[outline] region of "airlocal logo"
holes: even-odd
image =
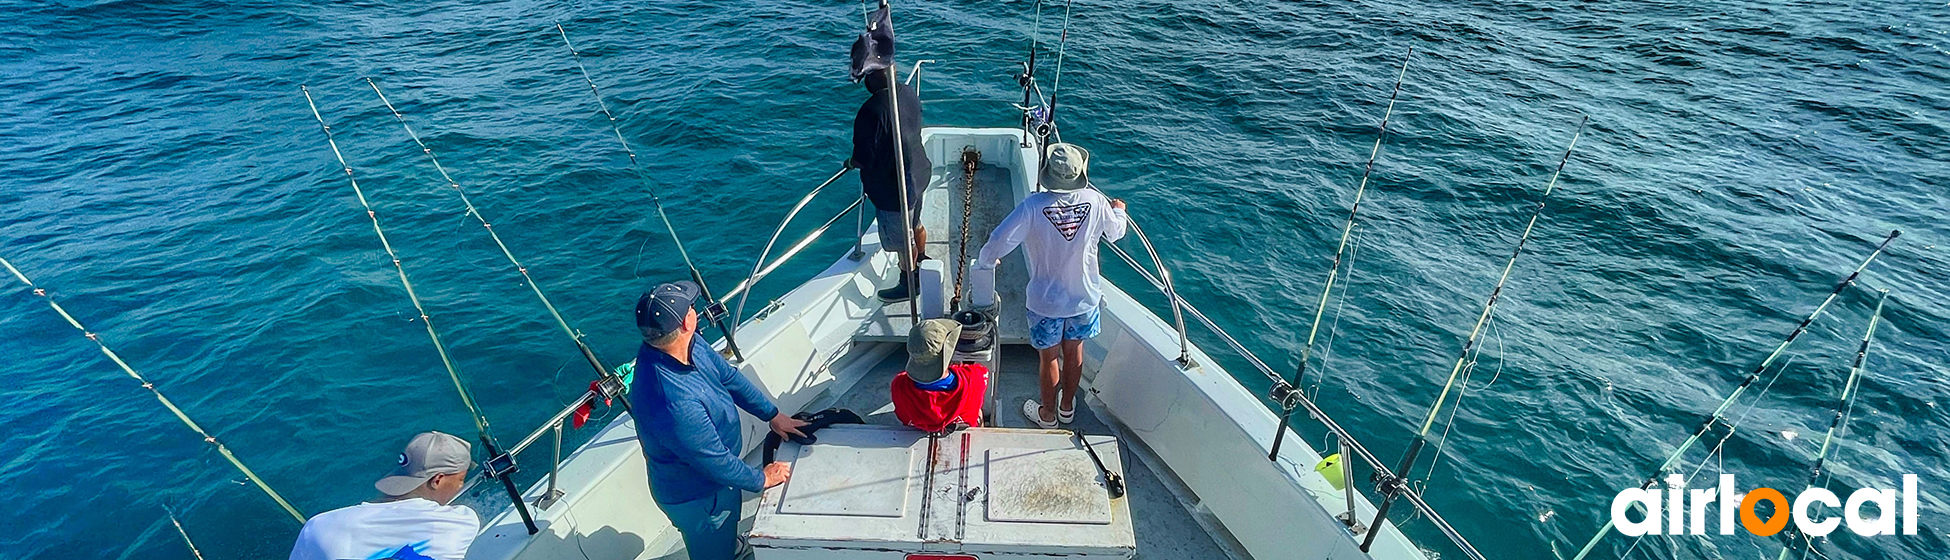
[[[1826,536],[1845,521],[1850,531],[1863,536],[1896,535],[1897,512],[1900,508],[1903,535],[1915,535],[1917,530],[1917,475],[1902,474],[1902,490],[1863,488],[1852,493],[1844,503],[1831,491],[1821,488],[1808,488],[1791,502],[1779,490],[1763,487],[1741,494],[1735,493],[1735,475],[1721,474],[1717,488],[1686,489],[1682,475],[1674,474],[1668,477],[1667,490],[1634,488],[1619,492],[1611,504],[1612,520],[1618,531],[1627,536],[1658,535],[1706,535],[1707,508],[1717,504],[1718,530],[1719,535],[1734,535],[1734,516],[1738,513],[1740,525],[1753,534],[1764,537],[1775,535],[1785,529],[1791,518],[1800,533],[1814,537]],[[1842,516],[1816,520],[1810,516],[1810,505],[1817,504],[1842,508]],[[1763,501],[1771,503],[1773,514],[1763,521],[1756,506]],[[1862,508],[1865,504],[1875,504],[1874,518],[1863,518]],[[1643,507],[1644,517],[1634,522],[1628,512]]]

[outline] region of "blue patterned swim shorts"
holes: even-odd
[[[1035,349],[1042,350],[1057,346],[1063,340],[1082,340],[1096,337],[1101,331],[1098,308],[1093,308],[1086,313],[1072,317],[1056,318],[1043,317],[1031,311],[1025,310],[1030,328],[1030,342]]]

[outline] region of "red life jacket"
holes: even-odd
[[[895,376],[890,387],[896,416],[903,424],[931,433],[940,432],[957,422],[972,426],[980,426],[981,410],[988,380],[988,369],[983,365],[978,363],[950,364],[949,369],[955,376],[955,387],[945,391],[931,391],[918,388],[905,371]]]

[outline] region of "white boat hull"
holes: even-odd
[[[1192,368],[1179,367],[1177,330],[1118,288],[1106,284],[1101,316],[1103,333],[1086,344],[1085,377],[1089,407],[1126,442],[1127,452],[1156,472],[1164,488],[1132,488],[1131,492],[1172,492],[1183,507],[1228,553],[1264,560],[1288,558],[1422,560],[1427,556],[1388,523],[1369,553],[1360,552],[1357,539],[1335,515],[1346,510],[1345,496],[1312,468],[1322,457],[1299,436],[1289,431],[1279,461],[1267,460],[1278,417],[1196,345],[1191,348]],[[843,258],[787,294],[739,329],[739,341],[749,359],[740,370],[772,396],[783,412],[792,413],[832,402],[851,389],[884,391],[885,379],[861,377],[901,346],[861,335],[877,331],[905,333],[905,316],[889,317],[873,293],[892,282],[893,255],[878,251],[877,236],[870,232],[861,239],[867,256],[857,261]],[[542,532],[531,537],[512,510],[501,512],[487,523],[468,557],[472,560],[536,560],[682,557],[681,540],[650,498],[644,464],[630,418],[624,414],[562,462],[558,485],[566,494],[547,509],[530,508]],[[963,145],[975,145],[984,153],[984,164],[1009,169],[1013,185],[1006,186],[1011,205],[1029,194],[1035,151],[1020,147],[1020,131],[1008,129],[929,128],[923,134],[933,162],[956,162]],[[747,416],[744,430],[747,455],[763,440],[764,425]],[[1374,508],[1358,495],[1356,508],[1365,520]],[[540,482],[526,492],[531,503],[547,490]],[[1005,292],[1002,306],[1021,306]],[[1013,415],[1011,403],[1003,403],[1001,415]]]

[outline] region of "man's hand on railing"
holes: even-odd
[[[1120,199],[1114,198],[1110,200],[1110,204],[1113,209],[1120,210],[1125,210],[1127,206],[1125,202]]]

